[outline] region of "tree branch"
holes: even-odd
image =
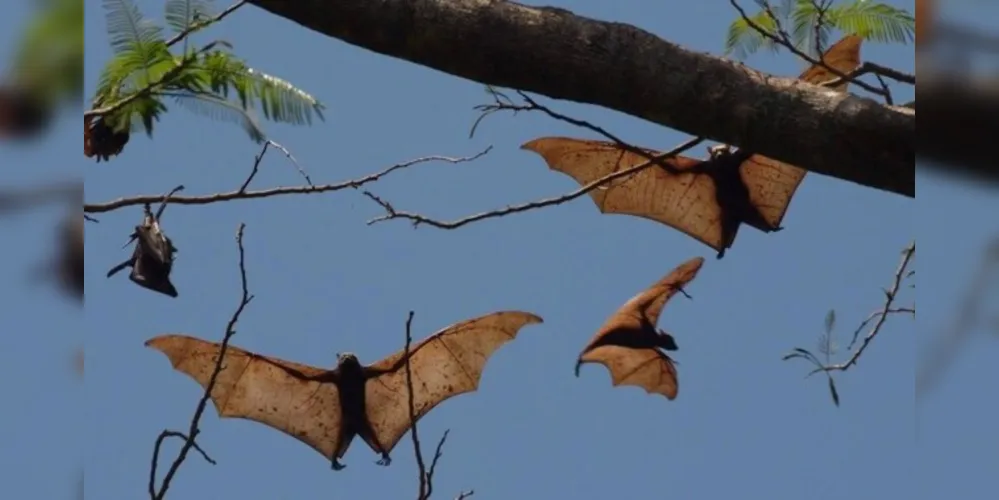
[[[241,283],[241,296],[240,303],[231,317],[226,327],[218,358],[202,397],[199,401],[192,418],[186,435],[176,431],[164,430],[157,439],[154,448],[149,477],[148,490],[151,500],[163,500],[174,476],[192,448],[199,452],[209,463],[216,464],[196,443],[196,439],[200,431],[199,426],[200,419],[206,408],[219,375],[223,367],[223,363],[230,339],[236,332],[235,328],[240,316],[245,308],[254,298],[248,291],[243,240],[245,225],[241,223],[238,227],[236,237],[239,254],[239,267]],[[162,442],[170,436],[178,437],[184,440],[183,446],[164,477],[157,491],[155,487],[155,482],[159,453]]]
[[[564,9],[525,6],[511,1],[481,0],[340,0],[333,2],[325,0],[249,0],[254,5],[319,32],[360,47],[490,85],[520,89],[551,97],[604,106],[697,136],[736,146],[816,172],[914,198],[915,110],[888,107],[867,98],[837,93],[791,78],[777,78],[716,56],[690,51],[633,26],[584,18]]]
[[[171,197],[170,202],[174,204],[185,205],[201,205],[234,200],[242,200],[284,195],[301,194],[313,194],[337,191],[349,188],[357,189],[365,184],[376,181],[392,172],[418,164],[433,161],[440,161],[450,163],[465,163],[479,158],[491,151],[492,145],[472,156],[462,157],[428,156],[415,159],[394,165],[379,172],[356,179],[333,184],[284,187],[246,191],[245,186],[249,182],[243,182],[244,186],[232,191],[200,196],[181,196]],[[88,213],[103,213],[130,206],[156,202],[162,199],[162,195],[140,195],[138,196],[120,198],[108,202],[84,205],[84,211]]]
[[[629,176],[654,165],[664,159],[680,154],[703,141],[703,138],[694,138],[669,151],[641,164],[609,174],[567,194],[517,205],[511,205],[504,208],[480,213],[453,221],[442,221],[429,218],[418,214],[396,210],[392,205],[376,195],[368,191],[362,193],[383,208],[387,214],[367,221],[368,225],[387,220],[396,219],[406,219],[411,221],[414,227],[423,224],[442,229],[454,229],[473,222],[527,211],[544,207],[558,205],[576,199],[617,179]]]
[[[890,314],[902,312],[909,313],[915,317],[915,307],[907,308],[892,308],[901,286],[903,280],[909,276],[906,272],[910,262],[915,253],[915,242],[913,242],[902,251],[902,258],[894,276],[891,287],[885,290],[885,302],[881,310],[868,317],[855,332],[848,349],[852,349],[860,332],[866,325],[876,318],[874,325],[863,339],[858,349],[844,362],[820,367],[813,370],[809,375],[820,372],[845,371],[856,364],[863,353],[878,334]]]
[[[415,458],[417,463],[419,476],[419,487],[417,500],[429,500],[433,491],[433,477],[439,460],[442,456],[443,446],[449,434],[449,429],[445,430],[435,449],[435,454],[428,469],[426,465],[418,435],[414,391],[410,360],[412,338],[411,329],[414,312],[409,311],[405,326],[405,333],[404,364],[408,394],[408,405],[411,424],[411,436],[414,448]],[[460,493],[459,498],[466,498],[474,493],[473,491]]]

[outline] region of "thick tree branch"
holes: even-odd
[[[816,172],[914,198],[915,111],[888,107],[867,98],[836,93],[790,78],[777,78],[712,55],[690,51],[631,25],[589,19],[555,7],[536,8],[501,0],[298,0],[249,0],[258,7],[345,42],[482,83],[525,90],[552,97],[607,107],[694,135],[745,148]]]

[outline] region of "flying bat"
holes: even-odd
[[[638,169],[634,173],[613,180],[588,193],[602,213],[631,215],[656,221],[680,231],[714,249],[720,259],[732,245],[740,225],[744,223],[766,233],[782,230],[781,223],[794,194],[807,172],[801,168],[750,152],[727,147],[715,148],[710,158],[703,160],[678,155],[652,164],[649,158],[662,156],[663,152],[642,148],[646,156],[622,148],[618,143],[562,137],[543,137],[524,143],[521,148],[539,154],[551,169],[570,176],[582,187],[617,172],[649,164],[650,168]],[[849,35],[833,45],[823,56],[826,64],[846,74],[860,65],[859,54],[862,38]],[[815,65],[803,72],[798,78],[816,84],[830,84],[838,78],[824,66]],[[848,83],[843,82],[827,87],[844,93]]]
[[[179,186],[168,193],[154,215],[148,202],[144,206],[144,217],[142,223],[136,226],[127,244],[136,243],[131,257],[111,268],[107,274],[108,279],[127,267],[131,267],[130,280],[142,287],[176,298],[178,293],[170,278],[177,249],[170,238],[163,231],[160,225],[160,221],[170,196],[184,188]]]
[[[338,367],[329,370],[260,355],[229,345],[211,399],[220,417],[252,420],[288,434],[309,446],[330,460],[334,471],[346,467],[340,461],[357,435],[382,458],[376,463],[386,466],[391,463],[390,452],[412,425],[443,401],[460,394],[476,391],[487,361],[498,348],[515,338],[524,326],[543,322],[541,317],[521,311],[501,311],[445,327],[409,349],[413,393],[412,398],[415,420],[411,420],[405,349],[371,365],[363,366],[353,353],[338,354]],[[174,368],[207,387],[221,349],[221,345],[184,335],[162,335],[149,340],[144,344],[165,353]]]
[[[582,351],[576,362],[575,375],[579,376],[581,365],[588,363],[600,363],[609,370],[613,386],[628,385],[640,387],[650,394],[660,394],[671,400],[676,398],[678,391],[678,377],[674,362],[664,351],[677,351],[678,347],[672,335],[655,327],[661,312],[668,300],[678,292],[686,294],[684,287],[694,279],[702,266],[705,258],[697,257],[687,261],[674,269],[664,277],[626,302],[605,322]]]

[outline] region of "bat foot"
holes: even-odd
[[[388,454],[383,454],[381,459],[379,459],[376,463],[377,465],[384,466],[389,466],[392,461]]]
[[[785,228],[782,226],[777,226],[773,228],[772,227],[771,232],[779,232],[783,230]]]
[[[342,470],[347,467],[346,466],[345,464],[340,463],[337,459],[333,459],[331,462],[331,469],[335,471],[339,471]]]
[[[724,248],[717,253],[716,259],[719,260],[723,258],[726,252],[726,251]]]

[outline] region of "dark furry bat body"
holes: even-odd
[[[502,311],[450,325],[411,347],[409,357],[413,394],[408,393],[405,349],[371,365],[362,365],[353,353],[338,354],[338,367],[329,370],[264,356],[229,346],[210,397],[220,417],[247,419],[261,423],[299,440],[329,459],[334,471],[346,467],[339,460],[344,456],[354,437],[358,436],[381,457],[377,464],[389,466],[391,451],[412,425],[440,403],[460,394],[476,391],[487,361],[498,348],[515,338],[524,326],[543,322],[541,317],[526,312]],[[191,377],[203,387],[207,387],[221,350],[221,345],[185,335],[170,334],[153,337],[145,344],[164,353],[175,369]],[[413,416],[409,413],[412,396]]]
[[[144,204],[144,216],[142,224],[136,226],[127,244],[136,243],[131,257],[110,269],[107,274],[109,278],[127,267],[132,267],[129,277],[131,281],[145,288],[176,298],[178,293],[170,278],[177,249],[170,238],[165,235],[160,225],[160,219],[170,196],[184,188],[179,186],[164,196],[164,200],[154,215],[149,204]]]

